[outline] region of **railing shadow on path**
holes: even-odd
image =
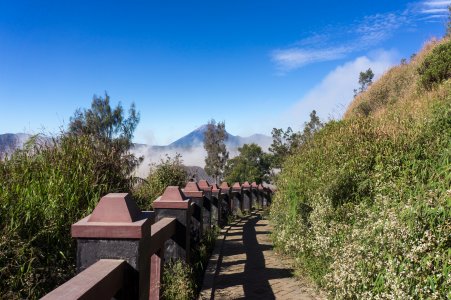
[[[234,232],[227,234],[224,247],[220,257],[219,266],[225,272],[217,271],[211,299],[221,299],[228,297],[235,299],[276,299],[270,283],[271,279],[280,279],[293,277],[293,270],[289,268],[272,268],[266,265],[264,250],[265,251],[274,249],[271,244],[260,244],[256,235],[263,234],[268,234],[268,231],[258,231],[255,229],[262,225],[256,224],[262,219],[259,214],[254,213],[232,227]],[[224,261],[224,256],[236,256],[237,260],[228,261]],[[232,294],[226,296],[216,292],[220,290],[226,290],[231,292]],[[243,269],[238,266],[244,264],[244,271],[240,272],[235,272]],[[239,237],[240,233],[242,234],[242,240],[234,238]],[[240,292],[241,296],[236,298]],[[237,294],[233,294],[234,289]],[[227,238],[234,237],[231,239]]]

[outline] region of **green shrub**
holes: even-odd
[[[103,143],[95,143],[92,138],[87,136],[64,135],[41,146],[30,142],[25,150],[18,151],[4,161],[0,161],[0,229],[1,233],[0,246],[0,298],[17,299],[21,298],[34,299],[42,296],[70,278],[75,274],[75,259],[76,245],[70,234],[70,225],[90,213],[102,196],[110,192],[130,192],[129,159],[123,157],[122,153]]]
[[[432,51],[425,59],[418,69],[418,72],[420,76],[420,83],[425,89],[430,90],[434,86],[450,78],[451,78],[451,41],[438,45]]]
[[[165,265],[162,281],[162,298],[170,300],[176,300],[195,299],[202,284],[204,273],[210,257],[215,245],[216,239],[219,233],[219,227],[214,227],[209,230],[207,230],[201,240],[191,252],[191,263],[192,267],[178,260],[176,261],[171,261]]]
[[[451,82],[447,81],[433,87],[432,91],[411,93],[417,81],[412,82],[397,92],[407,101],[379,102],[383,113],[362,117],[358,114],[340,121],[331,121],[296,153],[287,159],[276,183],[278,188],[271,207],[270,216],[274,225],[273,239],[276,247],[296,258],[298,272],[308,276],[328,292],[331,299],[445,299],[451,296],[449,285],[450,276],[451,212]],[[380,83],[375,83],[367,93],[379,94]],[[387,78],[382,77],[382,82],[387,82]]]
[[[142,210],[150,210],[152,202],[162,195],[165,189],[169,186],[179,186],[181,187],[185,185],[188,179],[188,175],[185,169],[184,169],[180,154],[178,154],[173,158],[168,156],[158,164],[151,166],[150,172],[146,180],[133,188],[133,195]]]
[[[170,261],[165,264],[163,274],[161,290],[161,294],[163,299],[170,300],[188,300],[195,299],[195,286],[193,278],[193,271],[191,267],[185,263],[184,263],[179,260],[175,261]]]

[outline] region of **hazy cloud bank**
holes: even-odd
[[[375,75],[374,81],[378,78],[393,65],[399,60],[395,51],[384,51],[382,50],[367,56],[362,56],[337,67],[328,74],[315,86],[300,99],[287,113],[289,120],[298,125],[300,120],[308,121],[309,114],[314,108],[322,119],[340,119],[353,98],[353,90],[357,88],[359,73],[371,67]]]

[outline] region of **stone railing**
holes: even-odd
[[[170,186],[152,204],[154,211],[144,212],[140,210],[129,194],[113,193],[102,197],[92,214],[73,224],[71,229],[72,237],[77,239],[77,275],[42,298],[45,299],[160,299],[160,283],[164,262],[170,260],[181,260],[189,264],[191,253],[204,234],[213,227],[225,224],[230,214],[237,214],[239,210],[249,211],[257,207],[266,207],[271,201],[272,190],[255,183],[234,183],[231,188],[225,181],[219,187],[215,184],[210,185],[207,181],[189,182],[183,190],[177,186]]]

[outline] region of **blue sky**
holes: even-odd
[[[357,87],[358,73],[371,67],[378,77],[390,66],[418,51],[426,40],[443,36],[447,17],[446,7],[451,1],[429,0],[415,2],[405,1],[190,1],[0,1],[0,132],[55,132],[66,125],[76,109],[89,107],[94,94],[103,95],[106,90],[114,104],[120,102],[126,109],[133,101],[142,115],[135,136],[136,143],[167,144],[210,120],[225,121],[228,132],[244,136],[256,133],[270,134],[272,128],[290,126],[299,130],[312,109],[317,109],[321,118],[339,117],[352,98],[352,90]]]

